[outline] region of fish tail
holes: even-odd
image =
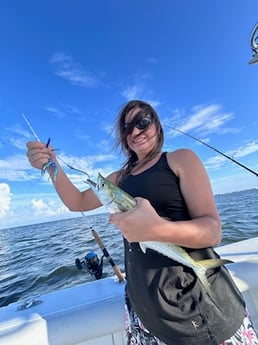
[[[227,259],[223,259],[216,258],[212,259],[208,259],[196,261],[196,263],[200,265],[205,267],[207,269],[205,270],[215,268],[222,266],[226,264],[233,263],[233,261]]]
[[[223,308],[217,304],[215,300],[213,291],[211,289],[210,284],[207,278],[206,273],[207,270],[212,268],[216,268],[222,266],[226,264],[233,263],[233,261],[226,259],[215,258],[213,259],[200,260],[196,262],[197,264],[203,266],[201,267],[205,269],[197,270],[199,269],[194,270],[198,278],[209,297],[213,303],[218,309],[222,310]]]
[[[210,284],[207,278],[205,273],[201,271],[202,272],[198,271],[195,271],[196,274],[201,283],[209,296],[212,297],[213,293],[210,287]]]
[[[215,300],[213,291],[211,289],[210,284],[208,280],[204,271],[195,271],[196,274],[205,291],[214,305],[220,310],[222,310],[222,307],[218,305],[216,301]]]

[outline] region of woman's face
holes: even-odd
[[[127,143],[130,149],[136,153],[138,157],[140,156],[144,156],[150,152],[155,145],[157,138],[157,133],[156,126],[151,116],[143,112],[142,112],[140,108],[135,108],[128,113],[125,118],[126,129],[124,130],[128,130]]]

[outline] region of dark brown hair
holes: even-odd
[[[125,121],[126,115],[134,109],[139,108],[141,112],[151,117],[156,128],[157,132],[157,141],[154,147],[145,158],[143,162],[141,162],[141,166],[143,165],[152,159],[161,151],[164,141],[164,133],[157,113],[153,107],[149,104],[143,101],[139,100],[131,100],[122,107],[118,114],[115,126],[116,134],[116,141],[115,146],[117,147],[121,146],[121,151],[126,155],[127,159],[122,167],[123,175],[129,174],[137,162],[138,160],[136,153],[130,149],[127,143],[127,137],[128,133],[125,128]]]

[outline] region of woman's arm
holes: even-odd
[[[84,211],[91,210],[97,208],[101,206],[100,202],[91,189],[86,190],[82,192],[75,186],[74,186],[65,173],[59,163],[54,152],[51,147],[46,147],[46,145],[42,143],[38,142],[27,142],[27,156],[29,161],[32,166],[38,169],[42,169],[42,166],[47,163],[50,159],[54,161],[57,165],[58,171],[57,175],[54,179],[54,174],[52,168],[49,168],[49,173],[52,180],[57,193],[64,204],[72,211]]]
[[[219,244],[221,240],[221,223],[208,175],[201,161],[193,151],[186,149],[182,149],[168,155],[168,160],[170,165],[179,178],[180,187],[191,217],[192,219],[185,228],[184,230],[179,233],[177,237],[178,241],[186,242],[187,246],[198,247],[199,245],[204,246],[213,246]]]
[[[138,202],[137,207],[130,211],[123,213],[110,215],[110,222],[119,227],[122,232],[129,242],[149,241],[157,241],[170,242],[182,246],[193,248],[202,248],[217,245],[221,239],[221,227],[220,218],[217,211],[211,187],[207,173],[199,159],[192,151],[183,149],[168,154],[168,163],[179,178],[180,187],[185,201],[192,219],[184,221],[169,221],[161,218],[147,200],[142,198],[137,198]]]

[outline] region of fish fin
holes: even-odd
[[[146,254],[146,251],[147,247],[145,243],[143,242],[139,242],[139,245],[143,253]]]
[[[209,269],[216,268],[222,266],[226,264],[233,263],[233,261],[226,259],[220,259],[216,258],[218,259],[208,259],[196,261],[196,263],[200,265],[206,267],[204,268]]]

